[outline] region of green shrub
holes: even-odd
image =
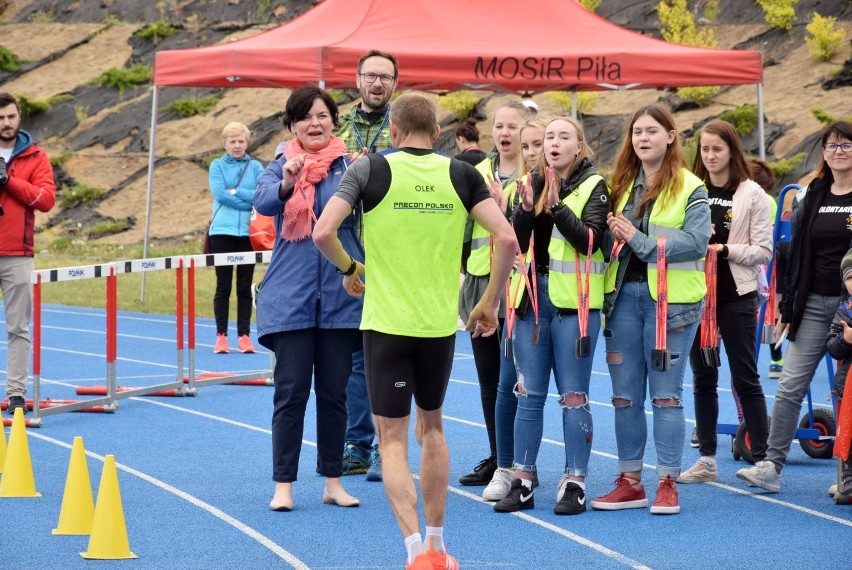
[[[716,118],[728,122],[734,126],[740,137],[744,137],[753,131],[758,122],[757,107],[752,104],[746,104],[722,113]]]
[[[720,4],[719,0],[707,0],[704,6],[703,11],[703,16],[707,21],[713,22],[717,20],[720,10]]]
[[[802,161],[806,156],[807,153],[802,152],[785,159],[781,159],[775,162],[769,163],[770,167],[777,178],[781,178],[792,173],[795,169]]]
[[[152,66],[144,64],[135,64],[128,68],[112,68],[103,73],[91,82],[103,86],[117,89],[122,95],[128,87],[135,87],[150,82],[153,76],[153,70]]]
[[[757,0],[764,11],[766,22],[773,28],[789,31],[796,19],[795,7],[799,0]]]
[[[460,120],[466,119],[476,107],[480,99],[474,91],[462,90],[448,93],[438,98],[437,102],[439,106]]]
[[[155,46],[162,40],[176,35],[180,33],[181,30],[169,24],[164,20],[158,20],[147,25],[133,33],[131,37],[149,39]]]
[[[714,31],[709,28],[698,29],[692,14],[688,8],[686,0],[661,0],[657,7],[658,15],[661,25],[660,31],[664,39],[669,42],[692,46],[707,47],[717,47]]]
[[[572,93],[568,91],[553,91],[545,93],[545,97],[555,104],[559,109],[562,114],[569,115],[572,109]],[[578,115],[591,113],[598,98],[598,93],[584,91],[577,94],[577,111]]]
[[[14,72],[19,70],[19,61],[12,51],[3,46],[0,46],[0,70],[8,72]]]
[[[694,136],[686,140],[683,141],[683,150],[686,162],[687,165],[691,166],[694,162],[695,158],[698,153],[698,136]]]
[[[579,3],[591,12],[595,12],[602,2],[602,0],[579,0]]]
[[[94,224],[87,229],[88,237],[91,239],[95,239],[123,232],[130,228],[130,223],[126,220],[104,220]]]
[[[811,108],[810,111],[813,116],[824,126],[826,126],[833,122],[837,120],[837,118],[821,108]]]
[[[32,99],[24,95],[16,95],[16,97],[22,118],[26,118],[49,112],[52,107],[50,99]]]
[[[104,190],[86,185],[87,184],[78,183],[73,186],[61,189],[59,205],[64,208],[68,208],[80,204],[87,204],[95,200],[103,195]]]
[[[205,114],[212,110],[222,98],[222,95],[214,93],[200,99],[190,98],[176,100],[168,106],[168,109],[175,112],[182,117],[188,117]]]
[[[699,86],[697,87],[682,87],[677,90],[677,94],[680,98],[703,105],[709,102],[714,96],[720,92],[721,88],[717,86]]]
[[[66,152],[64,153],[50,156],[50,164],[54,167],[58,167],[63,166],[72,155]]]
[[[822,61],[829,61],[837,54],[845,40],[846,34],[844,29],[836,29],[835,25],[837,20],[835,17],[824,17],[815,12],[807,25],[806,30],[811,36],[804,38],[812,55]]]

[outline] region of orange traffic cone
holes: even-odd
[[[96,503],[87,552],[80,553],[85,559],[119,559],[138,558],[130,550],[118,481],[115,459],[113,455],[106,455]]]
[[[53,529],[52,534],[57,535],[88,535],[91,531],[94,512],[94,503],[82,436],[74,438],[60,514],[57,528]]]
[[[16,407],[3,467],[3,476],[0,482],[0,497],[38,497],[42,495],[36,491],[23,413],[23,409]]]

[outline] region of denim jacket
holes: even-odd
[[[672,263],[699,259],[705,255],[711,234],[711,217],[707,192],[703,186],[694,191],[688,200],[683,228],[674,235],[667,238],[666,245],[667,261]],[[642,261],[653,263],[656,259],[657,239],[644,234],[642,229],[648,227],[651,210],[650,204],[646,206],[643,218],[639,221],[633,218],[630,211],[633,203],[638,203],[645,190],[644,181],[644,173],[640,170],[632,191],[634,195],[632,203],[627,204],[623,211],[625,216],[631,220],[637,231],[620,254],[620,262],[614,290],[605,295],[603,313],[606,317],[611,314],[617,297],[631,256],[637,254]],[[705,303],[703,299],[695,303],[678,304],[668,303],[668,328],[672,329],[684,326],[699,320]],[[611,252],[615,239],[610,230],[606,231],[602,248],[603,252]]]

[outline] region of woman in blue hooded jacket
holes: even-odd
[[[332,133],[338,122],[338,110],[333,98],[317,86],[307,85],[294,90],[285,107],[283,123],[297,137],[288,142],[282,156],[269,164],[261,177],[255,198],[255,208],[260,214],[274,217],[277,235],[270,264],[257,295],[257,325],[259,342],[275,354],[272,430],[273,476],[276,486],[270,508],[279,512],[293,509],[292,484],[296,479],[304,425],[304,417],[313,381],[317,411],[317,472],[326,478],[323,503],[349,507],[359,506],[359,502],[342,488],[340,482],[346,423],[346,386],[351,370],[351,355],[359,340],[362,300],[348,295],[342,286],[342,275],[323,257],[310,238],[314,224],[335,192],[349,162],[344,141]],[[355,253],[358,262],[364,263],[364,251],[356,232],[357,211],[340,225],[338,235],[346,250]],[[357,264],[353,257],[351,271]]]
[[[225,154],[211,162],[209,173],[209,187],[213,197],[212,221],[209,229],[211,253],[224,253],[252,251],[249,235],[249,225],[255,190],[264,166],[249,156],[246,151],[250,138],[250,131],[243,123],[229,122],[222,131]],[[214,353],[228,353],[228,317],[234,270],[233,265],[216,266],[216,288],[213,303],[217,332]],[[236,266],[238,350],[243,353],[251,353],[255,351],[249,336],[252,306],[251,291],[254,268],[253,264]]]

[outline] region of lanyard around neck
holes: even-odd
[[[358,113],[358,108],[356,108],[351,117],[351,123],[354,134],[360,150],[366,147],[369,152],[374,152],[375,144],[388,122],[389,117],[390,105],[388,104],[383,118],[379,128],[368,145],[365,145],[363,138],[357,125],[355,119]]]

